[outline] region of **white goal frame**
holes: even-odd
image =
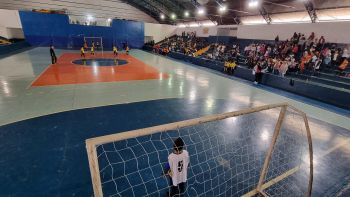
[[[102,197],[103,195],[97,152],[97,146],[118,141],[159,133],[164,131],[177,129],[185,127],[192,126],[199,124],[221,120],[229,118],[277,108],[281,108],[277,122],[274,131],[271,142],[267,151],[257,187],[252,191],[244,196],[253,196],[257,194],[260,194],[264,196],[269,196],[263,191],[268,187],[268,183],[264,183],[268,168],[276,142],[280,132],[287,108],[292,110],[302,116],[305,126],[308,145],[310,167],[309,176],[308,188],[306,196],[311,197],[313,178],[313,150],[311,134],[307,116],[304,112],[286,103],[279,103],[277,104],[273,104],[250,108],[241,110],[219,114],[211,115],[193,119],[146,128],[140,129],[119,133],[92,138],[86,140],[86,145],[92,182],[95,197]],[[294,172],[288,172],[291,174]]]
[[[88,39],[100,39],[100,45],[102,56],[104,52],[103,43],[103,38],[101,37],[84,37],[84,44],[87,40]],[[96,48],[96,44],[95,42],[95,46]],[[89,42],[88,45],[89,47]]]

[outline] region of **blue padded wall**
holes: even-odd
[[[140,22],[123,20],[113,20],[111,27],[95,26],[88,26],[72,24],[69,24],[69,19],[67,15],[38,13],[26,11],[21,11],[19,12],[24,34],[27,41],[34,46],[48,46],[51,44],[58,48],[68,48],[68,46],[73,46],[73,48],[80,48],[83,44],[83,37],[102,37],[104,48],[111,48],[114,43],[120,47],[127,42],[131,48],[141,48],[144,43],[144,23]]]

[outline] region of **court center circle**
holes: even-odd
[[[123,65],[129,63],[125,60],[120,59],[104,58],[96,58],[94,59],[78,59],[71,62],[74,64],[88,66],[116,66]]]

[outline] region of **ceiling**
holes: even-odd
[[[112,18],[142,21],[154,23],[156,22],[168,24],[180,24],[185,22],[200,21],[209,19],[218,24],[227,25],[244,23],[247,18],[258,18],[264,22],[262,15],[267,19],[270,15],[273,21],[279,17],[273,14],[302,12],[307,19],[308,13],[306,9],[305,2],[310,2],[313,8],[320,17],[322,12],[330,15],[334,8],[348,8],[346,15],[350,16],[350,0],[259,0],[260,6],[253,8],[248,7],[248,2],[254,0],[0,0],[0,9],[30,10],[33,9],[51,9],[66,10],[70,16],[85,18],[90,15],[98,19],[105,20],[108,18]],[[203,7],[206,11],[204,15],[200,16],[196,13],[199,7]],[[221,13],[217,10],[221,4],[227,7],[226,12]],[[189,16],[184,16],[185,11],[189,12]],[[175,13],[176,18],[170,18]],[[159,16],[164,15],[164,20]],[[258,16],[256,17],[246,17],[248,16]]]
[[[248,5],[249,0],[124,0],[124,2],[138,8],[154,18],[161,23],[174,24],[184,22],[209,19],[218,23],[219,24],[238,24],[241,17],[262,15],[268,16],[272,14],[306,11],[306,7],[304,3],[305,0],[260,0],[260,4],[259,8],[249,8]],[[338,8],[350,8],[350,0],[309,0],[314,10],[318,10]],[[198,16],[197,12],[197,8],[203,6],[206,10],[205,16]],[[220,13],[218,10],[219,5],[226,5],[227,9],[225,13]],[[191,16],[185,17],[184,15],[185,10],[189,12]],[[176,15],[176,19],[171,18],[172,13]],[[159,18],[161,14],[165,15],[164,19]]]

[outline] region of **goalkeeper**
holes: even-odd
[[[173,152],[168,156],[168,163],[166,167],[165,173],[169,178],[171,186],[170,191],[170,195],[168,195],[172,197],[176,196],[180,196],[180,194],[184,193],[185,189],[185,185],[187,180],[187,171],[189,163],[189,153],[185,150],[183,150],[184,146],[184,144],[183,140],[179,137],[174,142],[173,148]]]

